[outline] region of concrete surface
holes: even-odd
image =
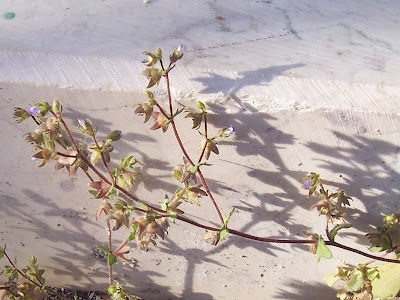
[[[26,123],[17,126],[11,117],[13,106],[25,107],[38,100],[60,99],[66,109],[65,115],[69,124],[76,124],[76,119],[89,117],[103,135],[114,129],[122,129],[125,139],[118,143],[113,162],[130,153],[138,157],[143,178],[134,190],[135,194],[156,204],[177,188],[169,173],[182,159],[171,131],[164,134],[151,131],[133,112],[132,105],[144,101],[143,90],[146,80],[140,76],[142,51],[162,47],[165,53],[182,43],[189,48],[181,63],[171,74],[175,105],[193,105],[198,100],[206,101],[212,111],[210,118],[211,132],[232,124],[238,129],[235,138],[220,144],[220,155],[209,160],[215,167],[203,170],[223,211],[227,213],[232,206],[238,208],[231,221],[232,228],[264,236],[302,237],[302,230],[322,231],[324,221],[308,209],[313,203],[300,187],[303,177],[310,171],[320,172],[332,188],[344,188],[353,197],[355,226],[343,236],[343,242],[366,249],[367,242],[363,235],[380,222],[381,215],[399,210],[399,86],[400,46],[398,18],[400,3],[396,1],[256,1],[154,0],[145,5],[139,0],[121,1],[41,1],[3,0],[0,13],[15,11],[16,18],[9,20],[0,17],[0,132],[2,139],[0,162],[1,240],[22,263],[31,255],[36,255],[47,271],[48,284],[85,289],[105,288],[107,275],[105,265],[94,257],[93,247],[106,241],[105,229],[92,218],[98,203],[86,194],[87,185],[84,176],[68,179],[65,174],[54,173],[51,167],[38,169],[30,158],[32,151],[20,136],[34,127]],[[321,277],[341,263],[358,263],[366,260],[359,256],[332,249],[335,259],[318,263],[305,247],[261,244],[233,237],[216,247],[209,246],[202,238],[204,232],[178,222],[171,227],[168,238],[151,251],[131,253],[137,261],[136,267],[117,265],[117,277],[136,293],[147,299],[335,299],[335,292],[324,284]],[[200,209],[186,204],[185,212],[194,218],[216,225],[217,218],[209,200],[204,198]],[[190,153],[197,156],[197,133],[183,131],[190,126],[189,120],[179,120],[178,126]],[[165,104],[165,85],[161,84],[156,93]]]

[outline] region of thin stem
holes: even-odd
[[[109,220],[106,223],[107,227],[108,239],[108,246],[109,250],[111,253],[113,252],[112,247],[112,233]],[[110,285],[113,285],[113,270],[111,265],[107,264],[108,266],[108,274]]]
[[[175,199],[171,199],[170,203],[168,204],[169,206],[170,207],[182,198],[185,193],[187,189],[187,187],[185,187],[182,191]]]
[[[77,156],[75,155],[71,155],[67,154],[57,151],[56,154],[60,156],[71,158],[77,158]]]
[[[29,278],[25,273],[18,269],[16,265],[13,262],[6,252],[5,249],[3,252],[7,259],[11,265],[20,275],[33,284],[41,288],[42,288],[42,284],[41,283],[39,284]]]
[[[205,189],[214,206],[216,210],[221,223],[222,225],[223,223],[223,218],[220,210],[218,205],[215,200],[207,184],[203,175],[198,167],[197,171],[203,186]],[[192,166],[196,165],[194,163],[188,154],[181,140],[176,127],[174,120],[174,118],[171,118],[171,123],[177,141],[184,155],[187,159],[192,165]],[[171,116],[173,115],[173,111],[171,94],[170,87],[169,77],[167,73],[164,77],[166,78],[167,85],[167,89],[169,104],[170,112]]]
[[[198,163],[200,163],[204,155],[206,147],[207,147],[208,141],[208,135],[207,116],[208,115],[204,114],[204,124],[205,136],[206,142],[203,147],[201,154],[198,160]]]
[[[368,265],[373,263],[377,261],[376,259],[371,259],[371,260],[365,263],[365,265]],[[381,257],[385,257],[391,252],[386,251]]]
[[[91,182],[94,182],[94,180],[89,173],[85,170],[83,170],[83,171],[88,178]]]
[[[42,289],[44,288],[46,291],[56,296],[66,300],[66,298],[53,291],[47,287],[44,287],[41,281],[39,280],[38,279],[39,283],[35,282],[35,281],[30,279],[25,273],[18,269],[16,265],[13,262],[4,249],[4,251],[3,252],[7,259],[11,265],[20,275],[33,284]]]
[[[251,240],[269,243],[301,244],[309,244],[315,242],[311,240],[283,239],[263,237],[256,236],[232,229],[228,229],[229,233]],[[400,264],[400,260],[386,258],[372,255],[364,252],[341,244],[333,241],[328,240],[324,243],[331,246],[336,247],[379,261],[389,262],[396,263]],[[149,204],[142,200],[141,200],[123,188],[118,185],[115,185],[115,188],[121,191],[125,195],[132,200],[136,202],[141,202],[156,211],[163,213],[164,211],[159,208]],[[207,225],[202,224],[188,218],[178,215],[176,218],[184,222],[195,226],[201,228],[212,231],[221,231],[221,228],[212,227]],[[89,160],[83,156],[80,157],[96,175],[100,178],[107,183],[111,185],[111,182],[99,172],[95,166],[91,164]],[[72,143],[76,146],[76,145],[72,135],[64,121],[61,118],[61,122],[70,138]],[[78,151],[80,150],[76,147]],[[199,171],[199,176],[201,173]]]
[[[334,241],[325,241],[325,244],[340,248],[357,254],[379,261],[394,263],[400,264],[400,260],[398,259],[392,259],[376,256],[353,248],[336,242]]]
[[[328,240],[332,240],[331,239],[329,232],[329,220],[327,216],[326,221],[325,232],[328,239]]]
[[[40,123],[32,114],[31,116],[32,118],[37,125],[40,125]]]
[[[166,112],[157,101],[155,101],[155,105],[159,108],[160,112],[169,120],[172,118],[169,116],[168,115]]]

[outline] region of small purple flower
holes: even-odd
[[[303,186],[305,189],[309,189],[312,185],[312,180],[310,179],[306,181],[303,183]]]
[[[186,51],[186,46],[182,44],[181,44],[177,47],[176,51],[181,52],[182,52],[182,53]]]
[[[36,116],[40,114],[40,109],[38,107],[34,106],[30,107],[27,110],[28,113],[33,116]]]
[[[236,132],[235,128],[231,125],[231,126],[226,129],[225,130],[225,134],[230,135],[235,134]]]

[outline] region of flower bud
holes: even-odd
[[[113,131],[107,135],[107,140],[110,140],[114,142],[119,140],[120,139],[122,135],[121,136],[121,131],[117,130],[115,130]]]

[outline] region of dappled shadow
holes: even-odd
[[[336,294],[336,290],[323,283],[313,282],[306,282],[308,281],[303,282],[299,280],[294,280],[294,281],[286,283],[287,288],[283,288],[279,290],[274,298],[278,299],[299,300],[319,299],[330,300],[337,300]]]
[[[26,188],[23,192],[30,203],[29,207],[34,209],[28,210],[21,200],[0,193],[0,198],[2,205],[0,216],[6,216],[8,221],[1,229],[7,238],[9,232],[21,231],[29,232],[29,236],[22,241],[6,240],[10,256],[15,256],[20,250],[14,252],[15,247],[31,247],[29,254],[39,257],[39,264],[47,271],[51,270],[53,274],[62,278],[68,278],[68,283],[63,282],[62,287],[73,289],[82,289],[82,282],[86,282],[86,289],[107,291],[108,285],[105,281],[108,277],[107,262],[93,254],[93,248],[105,242],[107,234],[100,224],[90,220],[94,217],[87,218],[87,214],[82,211],[71,209],[63,209],[56,203]],[[114,268],[115,278],[126,286],[132,293],[148,299],[176,299],[175,295],[169,292],[169,288],[155,283],[153,277],[165,276],[157,272],[140,270],[127,265],[117,264]],[[92,233],[96,227],[104,231],[104,240],[100,241],[86,230],[90,228]],[[40,258],[43,252],[49,251],[39,247],[51,247],[52,257]],[[60,283],[52,278],[48,278],[49,283],[53,282]],[[115,238],[114,243],[119,243],[122,241]],[[52,261],[49,265],[42,261]]]
[[[255,71],[239,73],[239,79],[232,79],[213,74],[207,77],[194,79],[205,85],[203,93],[224,93],[242,109],[228,112],[224,104],[208,103],[210,111],[208,121],[214,128],[223,128],[232,124],[237,130],[236,137],[219,142],[220,150],[231,149],[235,154],[234,159],[228,155],[212,156],[214,164],[222,164],[226,167],[240,167],[240,186],[230,186],[215,176],[207,180],[212,191],[219,196],[217,201],[229,201],[229,206],[235,207],[240,215],[246,217],[242,224],[235,223],[235,229],[260,236],[270,236],[272,231],[276,237],[293,238],[303,236],[302,231],[310,228],[299,222],[294,210],[308,210],[312,203],[305,199],[306,192],[299,189],[306,174],[299,166],[303,163],[300,156],[297,165],[291,165],[283,159],[281,151],[300,143],[300,138],[279,124],[280,120],[273,113],[259,112],[256,107],[242,101],[238,93],[247,86],[265,85],[274,77],[291,68],[302,67],[301,63],[261,69]],[[309,156],[315,156],[320,168],[342,176],[340,180],[331,179],[327,184],[345,190],[357,200],[363,201],[366,211],[349,210],[351,214],[356,214],[362,222],[355,222],[355,228],[364,234],[371,229],[370,224],[379,224],[381,213],[393,212],[393,208],[398,209],[399,175],[397,169],[388,167],[383,157],[400,153],[397,145],[360,135],[348,135],[338,132],[333,133],[343,143],[339,148],[313,141],[303,143],[310,151]],[[29,228],[32,234],[54,243],[53,251],[57,254],[50,258],[59,268],[54,268],[54,274],[70,278],[77,282],[83,280],[95,285],[98,277],[107,278],[106,266],[87,267],[88,261],[95,263],[97,259],[91,256],[91,247],[103,243],[84,229],[86,224],[99,231],[104,229],[77,209],[64,209],[54,201],[43,197],[28,189],[22,191],[28,199],[36,203],[40,209],[38,214],[24,211],[19,200],[8,197],[3,213],[13,219],[29,219],[31,224]],[[173,194],[178,186],[171,178],[172,163],[163,159],[165,154],[160,147],[160,139],[152,137],[161,132],[147,135],[132,126],[133,133],[123,133],[124,138],[115,144],[113,168],[120,158],[132,154],[138,157],[141,175],[140,184],[133,188],[134,193],[142,189],[151,192],[150,202],[157,205],[163,193]],[[180,254],[186,263],[186,269],[182,297],[197,299],[213,299],[211,295],[195,292],[195,270],[204,262],[219,266],[222,270],[230,268],[216,259],[214,255],[226,247],[242,249],[243,253],[254,250],[260,254],[278,257],[296,247],[306,250],[306,246],[291,246],[286,248],[278,245],[255,242],[231,235],[227,240],[208,250],[191,247],[184,249],[170,239],[160,243],[160,251],[170,255]],[[128,282],[130,289],[152,299],[165,299],[178,297],[170,292],[170,288],[157,285],[152,277],[171,276],[153,271],[140,270],[118,265],[116,269],[117,277],[121,273],[126,274],[119,280]],[[290,292],[282,291],[282,298],[305,299],[331,292],[320,286],[294,282]],[[113,130],[112,123],[77,110],[65,110],[66,121],[73,122],[77,118],[90,118],[103,136]],[[49,226],[46,219],[64,217],[60,223],[54,227]],[[205,220],[208,216],[194,214],[188,209],[188,215],[217,225],[215,221]],[[379,196],[365,192],[364,184],[379,191]],[[8,227],[25,230],[29,227],[17,223]],[[143,144],[150,144],[149,148],[157,153],[153,156],[151,151],[142,150]],[[362,235],[356,235],[359,243],[367,243]],[[65,241],[71,242],[71,248],[62,247]],[[250,187],[245,178],[258,184]],[[317,218],[316,212],[309,212],[310,218]],[[173,138],[171,130],[163,137]],[[76,265],[85,267],[77,269]]]
[[[400,210],[400,205],[399,200],[400,190],[399,186],[400,180],[400,174],[398,171],[398,156],[400,152],[400,146],[385,141],[358,134],[351,136],[335,131],[332,133],[335,135],[340,146],[334,147],[317,143],[308,143],[307,147],[316,153],[324,155],[325,159],[318,160],[320,168],[328,171],[339,176],[340,180],[327,181],[328,184],[337,188],[345,190],[349,196],[354,197],[354,201],[361,201],[366,211],[349,208],[349,220],[360,233],[347,235],[357,237],[357,243],[365,245],[369,245],[368,241],[363,234],[375,231],[376,226],[381,226],[382,222],[382,215],[393,213]]]
[[[206,76],[193,78],[192,80],[200,83],[205,87],[198,93],[203,94],[217,94],[221,92],[235,101],[242,109],[256,112],[256,110],[250,106],[247,105],[240,100],[237,94],[244,88],[250,86],[260,86],[267,85],[274,77],[282,75],[285,72],[292,69],[305,66],[305,64],[297,63],[298,64],[280,65],[257,69],[255,70],[239,72],[235,78],[224,76],[208,71]]]

